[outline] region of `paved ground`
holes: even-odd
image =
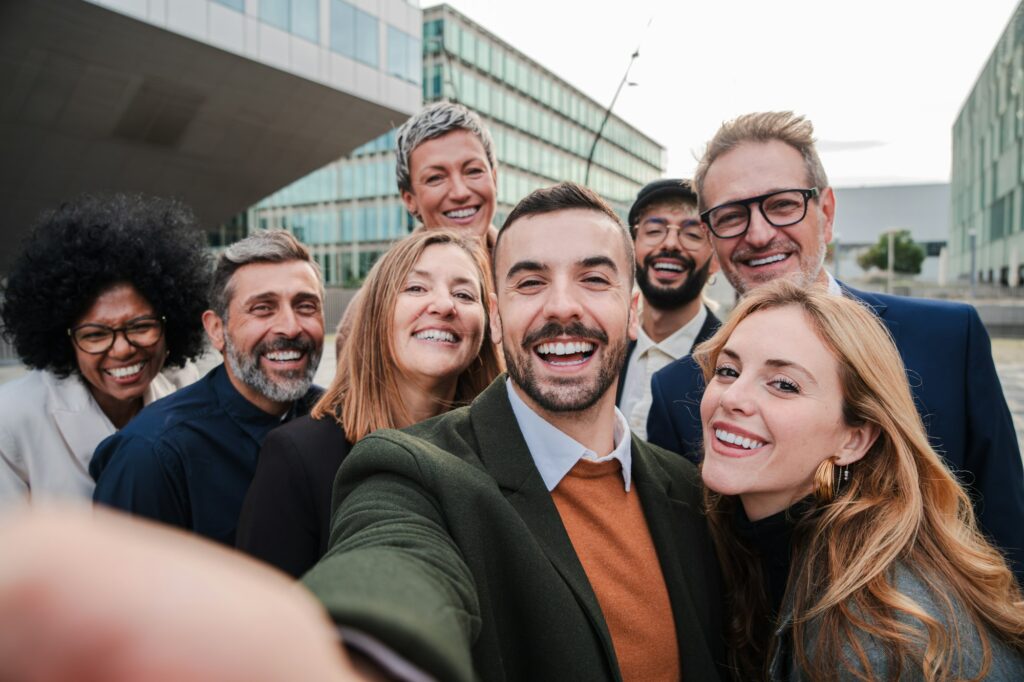
[[[1024,453],[1024,340],[1018,339],[993,339],[993,353],[1006,399],[1015,423],[1018,440]]]
[[[1014,420],[1021,449],[1024,453],[1024,339],[993,339],[993,353],[1006,398]],[[327,387],[335,372],[334,335],[330,335],[325,339],[324,354],[315,379],[318,384]],[[0,384],[15,378],[26,372],[22,366],[0,366]],[[209,367],[220,360],[215,354],[204,359],[200,364]]]

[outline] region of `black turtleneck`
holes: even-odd
[[[767,597],[773,617],[777,617],[785,594],[790,570],[793,534],[797,521],[806,515],[813,503],[809,497],[774,515],[756,521],[750,521],[741,504],[737,503],[734,518],[736,533],[761,557]]]

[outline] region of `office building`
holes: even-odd
[[[402,0],[5,0],[0,3],[0,80],[3,92],[0,110],[0,224],[5,243],[13,246],[40,211],[84,191],[131,191],[178,196],[191,205],[204,225],[220,225],[264,196],[386,132],[394,121],[406,118],[421,106],[420,46],[422,21],[419,5]],[[227,223],[213,238],[220,244],[245,235],[246,225],[238,220]],[[15,250],[9,247],[0,258],[1,273]]]
[[[1024,138],[1024,6],[1018,5],[962,108],[952,129],[952,226],[949,243],[950,274],[966,279],[970,277],[973,254],[974,270],[980,281],[1006,285],[1019,283],[1024,272],[1024,180],[1022,146]]]
[[[424,101],[455,100],[480,113],[494,138],[499,163],[497,224],[501,222],[517,201],[537,188],[564,180],[585,181],[588,155],[605,113],[606,105],[597,102],[448,5],[423,9],[422,42],[409,48],[422,50],[422,87]],[[377,257],[393,242],[415,227],[399,196],[395,181],[394,134],[393,130],[259,202],[247,215],[252,229],[286,228],[311,246],[331,285],[353,285],[361,280]],[[613,114],[605,126],[593,159],[588,184],[608,200],[624,217],[640,186],[664,174],[665,148]],[[392,119],[396,127],[405,117]]]

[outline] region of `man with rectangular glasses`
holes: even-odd
[[[651,376],[671,362],[688,355],[693,347],[711,336],[721,323],[702,300],[702,292],[709,278],[718,268],[706,230],[702,227],[697,210],[697,198],[688,181],[679,179],[660,179],[642,187],[627,217],[635,250],[636,282],[643,296],[638,339],[630,343],[624,368],[620,375],[616,402],[633,432],[646,441],[647,418],[651,403]]]
[[[762,284],[784,277],[803,286],[823,285],[832,293],[859,299],[868,305],[889,328],[906,366],[914,397],[932,444],[971,494],[982,528],[1004,552],[1021,581],[1024,565],[1024,470],[1013,424],[992,359],[989,338],[974,308],[964,304],[861,292],[839,283],[824,268],[825,247],[832,237],[836,200],[816,150],[811,122],[788,111],[747,114],[721,126],[699,162],[694,181],[703,223],[708,227],[722,272],[741,296]],[[702,450],[698,407],[704,388],[702,373],[689,355],[653,375],[652,402],[647,428],[649,441],[699,462]]]

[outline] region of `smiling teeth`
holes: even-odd
[[[764,446],[763,442],[758,441],[736,435],[721,429],[716,429],[715,434],[717,439],[747,449],[754,449]]]
[[[653,267],[656,270],[666,270],[679,272],[683,272],[684,268],[680,264],[672,263],[661,262],[659,263],[655,263]]]
[[[763,258],[750,260],[747,264],[750,266],[758,266],[777,262],[783,260],[788,257],[788,254],[776,254]]]
[[[590,352],[595,348],[594,344],[587,342],[572,342],[568,343],[558,342],[548,342],[537,347],[537,353],[545,355],[566,355]]]
[[[453,343],[457,341],[455,335],[450,332],[430,329],[422,331],[415,334],[414,337],[418,339],[434,341],[443,341]]]
[[[115,368],[113,368],[106,370],[108,373],[116,378],[125,378],[140,372],[145,362],[140,362],[131,366]]]
[[[464,209],[459,209],[446,212],[445,215],[451,218],[466,218],[475,215],[478,209],[476,208],[466,208]]]
[[[286,361],[297,360],[303,356],[299,351],[288,350],[290,351],[276,351],[265,354],[267,358],[273,361]]]

